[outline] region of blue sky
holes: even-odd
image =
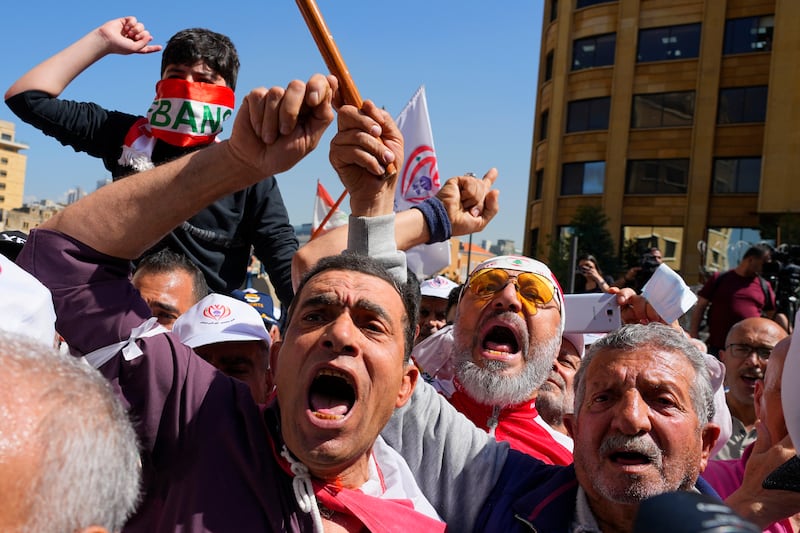
[[[535,104],[542,11],[541,0],[493,2],[465,0],[382,2],[362,0],[316,0],[363,97],[374,100],[396,116],[421,84],[425,86],[440,174],[444,178],[470,171],[480,176],[493,165],[499,169],[501,213],[475,240],[509,238],[522,247]],[[169,2],[146,0],[127,4],[123,11],[113,2],[94,0],[74,3],[45,0],[37,2],[19,2],[3,14],[4,55],[0,83],[3,92],[28,69],[106,21],[119,16],[133,15],[145,23],[160,45],[179,29],[201,26],[229,35],[237,46],[242,65],[237,86],[237,100],[256,86],[284,85],[293,78],[306,79],[315,72],[327,70],[293,0],[218,2]],[[29,145],[25,199],[60,199],[65,191],[76,186],[93,191],[96,181],[108,175],[101,162],[85,154],[78,154],[21,122],[4,105],[0,107],[0,119],[16,122],[18,141]],[[144,114],[152,98],[159,73],[160,53],[143,56],[107,56],[84,72],[62,93],[65,98],[94,101],[111,109]],[[327,161],[327,146],[334,130],[332,126],[317,150],[278,179],[293,225],[311,221],[315,180],[320,179],[335,199],[343,190]]]

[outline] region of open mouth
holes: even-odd
[[[493,326],[486,334],[483,340],[482,347],[488,352],[503,355],[516,354],[519,350],[519,343],[514,332],[507,327],[501,326]]]
[[[636,452],[626,451],[619,451],[609,454],[609,459],[614,463],[627,466],[634,465],[644,465],[652,463],[651,458],[644,454]]]
[[[354,404],[356,399],[355,389],[349,376],[334,369],[327,368],[321,370],[313,380],[309,389],[308,401],[311,412],[316,418],[327,420],[340,420],[347,416]]]

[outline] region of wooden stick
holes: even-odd
[[[347,190],[345,189],[337,200],[333,205],[316,229],[312,233],[309,240],[312,240],[318,236],[322,232],[324,227],[333,215],[345,198],[347,194]]]
[[[325,22],[315,0],[295,0],[330,72],[338,78],[339,87],[344,103],[361,108],[363,102],[358,90]],[[393,163],[389,163],[386,167],[384,178],[390,178],[397,174],[397,168]]]

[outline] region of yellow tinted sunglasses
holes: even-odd
[[[518,295],[523,305],[530,315],[535,315],[539,308],[553,300],[556,290],[555,286],[551,280],[537,273],[524,272],[512,277],[506,270],[499,268],[486,268],[473,273],[466,288],[476,297],[482,299],[490,298],[503,289],[510,283],[514,283]]]

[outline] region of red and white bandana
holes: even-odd
[[[232,115],[235,102],[234,92],[230,88],[206,83],[190,82],[179,79],[166,79],[158,82],[156,86],[156,96],[147,113],[147,117],[137,121],[129,131],[124,141],[123,152],[118,162],[122,165],[130,166],[139,171],[153,167],[151,158],[156,139],[160,139],[174,146],[185,147],[210,144],[223,129],[221,124]]]

